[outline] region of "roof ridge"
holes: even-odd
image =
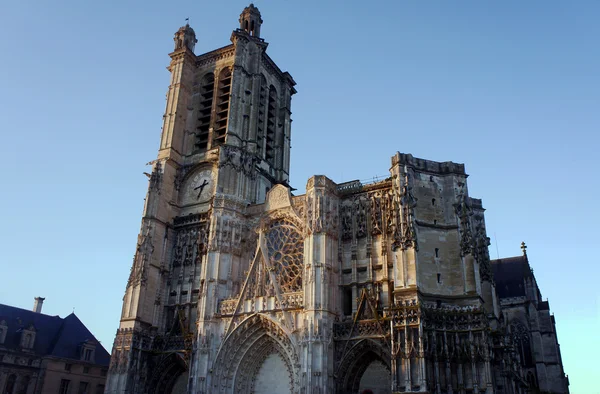
[[[32,310],[19,307],[5,304],[0,303],[0,307],[5,307],[13,309],[17,309],[36,315],[40,315],[50,317],[57,317],[61,319],[59,315],[51,315],[44,313],[32,311]]]

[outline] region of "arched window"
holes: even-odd
[[[213,135],[212,147],[222,145],[225,141],[227,127],[230,99],[232,77],[230,68],[224,68],[219,75],[217,97],[216,116]]]
[[[274,86],[271,85],[269,92],[267,112],[267,128],[265,150],[265,159],[269,164],[274,165],[275,163],[275,158],[276,150],[275,152],[276,140],[276,122],[277,100],[277,92]]]
[[[0,323],[0,344],[3,344],[5,340],[8,329],[7,324],[5,320],[1,320]]]
[[[12,374],[8,377],[5,387],[5,389],[3,393],[4,394],[13,394],[15,388],[16,380],[16,375]]]
[[[32,335],[28,333],[27,333],[24,338],[23,343],[23,348],[24,348],[28,349],[32,347]]]
[[[257,127],[257,133],[256,137],[257,145],[257,154],[262,157],[264,149],[265,128],[266,122],[267,88],[267,82],[265,77],[261,75],[261,80],[260,87],[258,108]]]
[[[203,77],[200,88],[200,100],[198,108],[198,124],[196,134],[196,141],[195,145],[197,150],[203,150],[207,149],[208,145],[210,122],[213,104],[214,88],[214,73],[208,73]]]
[[[529,332],[523,323],[519,321],[513,321],[510,325],[510,330],[514,345],[516,346],[515,350],[519,354],[519,358],[522,366],[526,368],[529,368],[534,366],[530,340]]]
[[[526,379],[529,386],[529,389],[532,390],[537,388],[537,384],[536,379],[533,373],[528,371]]]
[[[30,382],[30,378],[31,377],[27,376],[23,378],[19,386],[19,390],[18,390],[17,394],[27,394],[28,389]]]

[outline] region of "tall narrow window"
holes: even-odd
[[[17,394],[27,394],[31,378],[29,376],[25,376],[22,380],[20,384],[19,391],[18,389]]]
[[[16,375],[13,374],[9,376],[7,380],[4,393],[7,393],[12,394],[14,390],[16,383]]]
[[[79,385],[78,394],[88,394],[88,389],[89,383],[87,382],[83,382],[82,380]]]
[[[230,69],[227,68],[222,70],[219,76],[217,96],[216,116],[214,126],[212,148],[221,145],[225,142],[229,109],[231,86],[232,78]]]
[[[274,165],[275,163],[275,149],[276,111],[277,93],[274,87],[271,85],[269,93],[267,113],[267,126],[265,154],[265,159],[269,164]]]
[[[345,316],[349,316],[352,315],[352,289],[347,287],[343,288],[343,312]]]
[[[256,137],[257,147],[257,154],[262,157],[264,147],[265,127],[266,111],[267,93],[266,80],[263,76],[261,79],[261,84],[259,96],[258,114],[257,123],[257,133]]]
[[[70,380],[65,379],[61,379],[61,382],[59,390],[59,394],[68,394],[69,392]]]
[[[214,88],[214,74],[208,73],[202,80],[200,88],[200,100],[198,110],[198,124],[196,134],[196,141],[195,145],[197,150],[203,150],[207,149],[208,145],[210,122],[213,102]]]

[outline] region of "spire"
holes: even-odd
[[[192,53],[194,50],[195,44],[197,41],[194,30],[190,26],[188,22],[186,25],[181,27],[175,34],[174,38],[175,46],[175,50],[179,50],[181,49],[188,48]],[[190,20],[188,18],[186,21]]]
[[[262,22],[260,11],[252,3],[243,10],[240,16],[239,23],[240,21],[240,30],[247,32],[251,36],[258,38],[260,38],[260,29]]]
[[[527,247],[524,241],[521,244],[521,249],[523,253],[523,256],[527,257],[527,250],[526,252]]]

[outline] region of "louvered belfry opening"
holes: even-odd
[[[208,73],[202,80],[200,88],[200,100],[198,114],[198,125],[196,133],[196,141],[195,145],[197,150],[206,150],[208,147],[210,123],[213,102],[214,90],[214,74]]]
[[[277,93],[274,87],[271,85],[269,92],[267,112],[266,142],[265,155],[265,159],[269,164],[274,165],[275,161],[275,147],[276,113],[276,109]]]
[[[261,80],[258,109],[257,126],[257,134],[256,138],[257,142],[257,153],[261,158],[263,153],[265,132],[266,120],[266,112],[267,94],[266,79],[263,77]]]
[[[231,85],[232,77],[230,68],[224,68],[219,75],[217,97],[216,114],[214,126],[213,139],[212,147],[215,147],[224,144],[226,134],[230,100]]]

